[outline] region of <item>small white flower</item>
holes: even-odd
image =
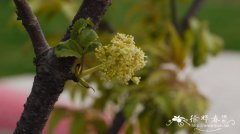
[[[174,116],[175,117],[171,120],[173,121],[177,121],[175,122],[181,123],[182,121],[182,117],[178,116]]]

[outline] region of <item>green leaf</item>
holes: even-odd
[[[214,43],[210,44],[209,43],[208,50],[209,51],[211,55],[216,56],[222,49],[224,45],[224,42],[222,38],[216,35],[212,34],[212,42]]]
[[[98,37],[97,33],[92,29],[90,28],[86,28],[84,29],[83,29],[81,33],[79,35],[77,39],[77,43],[78,41],[80,45],[81,43],[81,46],[86,47],[84,48],[88,47],[89,44],[90,46],[91,42],[95,41]]]
[[[160,109],[161,112],[168,117],[170,117],[172,112],[171,109],[170,105],[168,104],[170,103],[169,100],[170,100],[168,96],[158,95],[160,96],[157,96],[153,99],[154,101],[157,105],[156,109],[157,108]]]
[[[211,33],[208,29],[208,27],[206,27],[203,32],[203,38],[206,44],[208,51],[211,55],[215,56],[219,53],[222,48],[224,43],[222,39],[218,36],[214,34]]]
[[[126,104],[124,108],[124,114],[127,119],[130,119],[134,112],[136,108],[139,103],[139,100],[137,96],[134,96],[130,97]]]
[[[84,52],[90,51],[87,49],[91,49],[91,50],[100,44],[101,43],[97,42],[98,36],[97,34],[92,28],[94,25],[91,21],[90,19],[84,20],[85,19],[81,19],[77,21],[72,28],[71,32],[71,36],[70,34],[72,40],[76,41],[78,45],[84,48]]]
[[[84,132],[85,132],[86,127],[86,123],[81,113],[77,112],[75,112],[73,118],[73,119],[70,126],[70,134],[80,134]]]
[[[126,133],[127,134],[133,134],[134,131],[133,126],[131,123],[127,128]]]
[[[140,133],[143,134],[148,134],[148,130],[147,127],[149,123],[149,118],[147,118],[148,116],[147,115],[143,115],[139,120],[140,129]]]
[[[72,57],[81,58],[82,54],[82,50],[83,51],[81,47],[78,44],[78,43],[73,40],[70,39],[70,40],[63,42],[62,42],[58,45],[55,47],[55,53],[57,57]]]
[[[87,51],[88,52],[94,51],[95,49],[96,48],[101,45],[103,45],[98,41],[93,41],[95,42],[90,42],[92,43],[88,46]]]
[[[177,65],[181,68],[183,68],[185,65],[185,59],[187,54],[186,49],[185,49],[182,41],[176,30],[170,22],[168,25],[168,31],[170,36],[170,40],[172,49],[172,53],[173,59],[176,65]]]
[[[93,124],[98,134],[106,134],[108,129],[106,122],[102,119],[97,117],[92,120],[92,124]]]
[[[57,126],[61,119],[65,116],[67,111],[65,110],[67,109],[61,108],[55,108],[49,122],[47,131],[48,131],[49,134],[51,134],[55,131],[54,130]]]
[[[86,19],[79,19],[79,20],[75,22],[73,26],[71,31],[70,38],[74,40],[78,40],[77,39],[79,35],[82,31],[84,29],[88,26],[88,25],[92,27],[93,25],[93,23],[89,20],[91,19],[84,20]]]
[[[206,63],[207,59],[207,45],[206,36],[206,32],[204,28],[204,26],[202,26],[197,36],[197,41],[195,45],[193,47],[193,64],[196,68],[197,67],[205,63]]]
[[[158,134],[158,131],[160,127],[161,123],[160,115],[156,112],[154,112],[150,117],[151,123],[147,125],[149,125],[149,130],[151,134]]]

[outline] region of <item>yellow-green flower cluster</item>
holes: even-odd
[[[116,79],[125,84],[128,84],[128,81],[131,80],[137,85],[140,81],[140,77],[134,77],[136,71],[137,71],[143,68],[146,64],[145,57],[146,57],[143,51],[139,48],[135,46],[134,37],[130,35],[120,34],[122,33],[117,33],[113,39],[112,39],[110,44],[106,46],[99,46],[96,50],[95,54],[97,59],[102,63],[101,70],[103,76],[102,77],[103,79],[108,81],[114,79]]]

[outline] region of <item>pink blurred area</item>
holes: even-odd
[[[14,129],[16,126],[16,122],[18,121],[23,110],[23,106],[27,98],[28,94],[27,92],[23,92],[23,90],[12,89],[8,87],[2,86],[0,86],[0,132],[1,134],[5,134],[12,133]],[[65,119],[60,122],[54,133],[57,134],[68,134],[68,119]],[[46,127],[43,132],[43,134],[47,134],[46,129]]]
[[[25,90],[21,89],[16,89],[16,87],[11,87],[0,85],[0,134],[11,134],[14,130],[16,126],[16,124],[20,117],[23,110],[23,106],[29,94],[30,93]],[[54,134],[69,134],[69,126],[70,120],[69,118],[65,118],[60,122],[54,132]],[[74,105],[68,103],[63,101],[64,100],[59,100],[56,105],[61,106],[63,106],[67,107],[74,108]],[[108,125],[111,125],[111,117],[107,116],[108,115],[103,115]],[[47,127],[45,127],[43,131],[43,134],[47,134]],[[119,134],[123,134],[123,131],[125,127],[124,126],[120,133],[119,131]]]

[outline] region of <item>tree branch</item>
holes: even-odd
[[[179,32],[181,36],[185,30],[189,27],[189,22],[190,18],[196,15],[199,10],[201,6],[204,1],[205,0],[194,0],[191,6],[187,12],[180,25],[179,26]]]
[[[64,85],[66,81],[72,79],[73,75],[70,68],[74,65],[75,58],[57,58],[54,53],[54,49],[51,48],[44,52],[35,59],[36,69],[36,74],[33,85],[32,90],[28,98],[26,103],[24,105],[24,110],[17,124],[14,134],[40,134],[42,131],[54,106],[55,103],[58,99],[63,90]],[[94,22],[95,26],[98,24],[101,18],[104,14],[111,1],[109,0],[84,0],[82,5],[77,14],[73,20],[66,33],[62,40],[66,40],[69,39],[69,35],[71,28],[75,21],[82,17],[85,18],[91,17],[89,18]],[[33,16],[32,12],[29,7],[25,0],[15,0],[16,6],[17,4],[18,10],[21,9],[19,14],[25,25],[25,21],[29,21],[29,17],[25,17],[29,15],[29,11],[31,16]],[[32,26],[30,25],[30,33],[29,31],[30,36],[34,38],[34,44],[35,42],[36,35],[41,35],[41,37],[44,37],[41,31],[37,31],[41,33],[32,32]]]
[[[115,118],[113,120],[112,125],[108,131],[107,134],[118,134],[118,133],[122,127],[125,121],[125,119],[123,111],[119,111],[115,116]]]
[[[171,11],[172,21],[176,29],[177,27],[178,29],[178,22],[177,18],[178,20],[177,13],[177,4],[176,0],[171,0],[170,3],[170,7]]]
[[[84,19],[90,18],[93,23],[95,24],[95,28],[97,28],[99,23],[100,23],[100,20],[104,14],[108,6],[110,6],[111,2],[111,0],[84,0],[81,7],[78,11],[76,15],[72,21],[71,25],[68,27],[67,31],[62,39],[62,41],[66,41],[70,36],[70,32],[73,25],[79,18],[86,18]]]
[[[99,25],[99,30],[105,31],[112,34],[116,31],[113,29],[113,27],[106,21],[105,20],[101,21],[101,23]]]
[[[18,20],[22,20],[22,23],[26,30],[28,32],[33,44],[33,46],[36,57],[43,53],[45,51],[49,49],[50,48],[47,42],[40,26],[36,17],[33,13],[31,9],[26,0],[14,0],[17,10]]]

